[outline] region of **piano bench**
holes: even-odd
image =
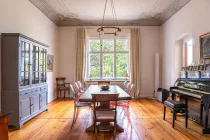
[[[166,107],[172,111],[173,113],[173,117],[172,126],[174,129],[174,123],[176,119],[176,114],[179,113],[185,113],[185,126],[187,129],[188,121],[188,109],[187,105],[186,105],[183,103],[178,101],[172,100],[168,100],[164,101],[164,111],[163,120],[165,120],[166,108]]]

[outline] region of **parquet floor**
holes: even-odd
[[[202,127],[189,119],[189,128],[186,129],[184,126],[184,117],[178,115],[175,125],[174,130],[171,125],[171,114],[169,110],[167,110],[166,121],[162,121],[163,111],[163,104],[155,100],[151,99],[140,99],[138,100],[132,100],[130,103],[130,111],[131,119],[133,127],[128,122],[127,117],[125,117],[124,113],[119,107],[118,112],[118,123],[126,130],[121,133],[117,133],[116,139],[123,140],[186,140],[205,140],[210,139],[210,135],[201,135]],[[49,140],[67,140],[65,139],[74,140],[90,140],[95,139],[94,133],[86,133],[85,130],[92,123],[90,110],[84,109],[81,111],[77,121],[72,130],[70,128],[72,120],[73,106],[73,100],[55,100],[49,104],[49,110],[39,115],[35,118],[24,124],[23,128],[19,130],[16,130],[10,126],[9,131],[9,136],[10,140]],[[112,133],[106,132],[100,132],[98,135],[98,139],[102,140],[106,140],[113,139]]]

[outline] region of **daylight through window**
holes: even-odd
[[[103,39],[89,39],[87,40],[88,44],[87,61],[87,71],[86,78],[89,79],[89,76],[92,75],[92,79],[103,79],[116,80],[125,79],[126,77],[125,78],[126,73],[129,73],[129,39],[127,38],[107,38]]]

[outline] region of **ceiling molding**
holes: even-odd
[[[158,0],[152,8],[147,14],[147,12],[141,13],[138,19],[134,20],[118,20],[119,27],[120,26],[159,26],[163,24],[175,14],[191,0],[174,0],[174,1],[166,10],[161,13],[156,13],[152,12],[160,5],[161,0]],[[56,12],[55,9],[44,0],[28,0],[33,4],[43,13],[53,22],[57,25],[60,26],[100,26],[101,24],[101,19],[99,20],[84,20],[80,19],[79,15],[75,13],[71,13],[68,9],[68,11],[67,15],[61,14]],[[104,25],[106,26],[110,26],[114,24],[113,23],[110,19],[106,20]]]

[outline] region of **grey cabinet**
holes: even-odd
[[[35,116],[48,109],[48,96],[47,73],[46,65],[47,59],[47,50],[48,46],[35,40],[21,34],[17,33],[6,33],[2,35],[2,45],[1,47],[2,57],[1,61],[2,65],[1,69],[2,71],[2,112],[8,112],[13,111],[11,118],[10,125],[14,125],[18,128],[21,128],[23,124],[27,121],[31,119]]]

